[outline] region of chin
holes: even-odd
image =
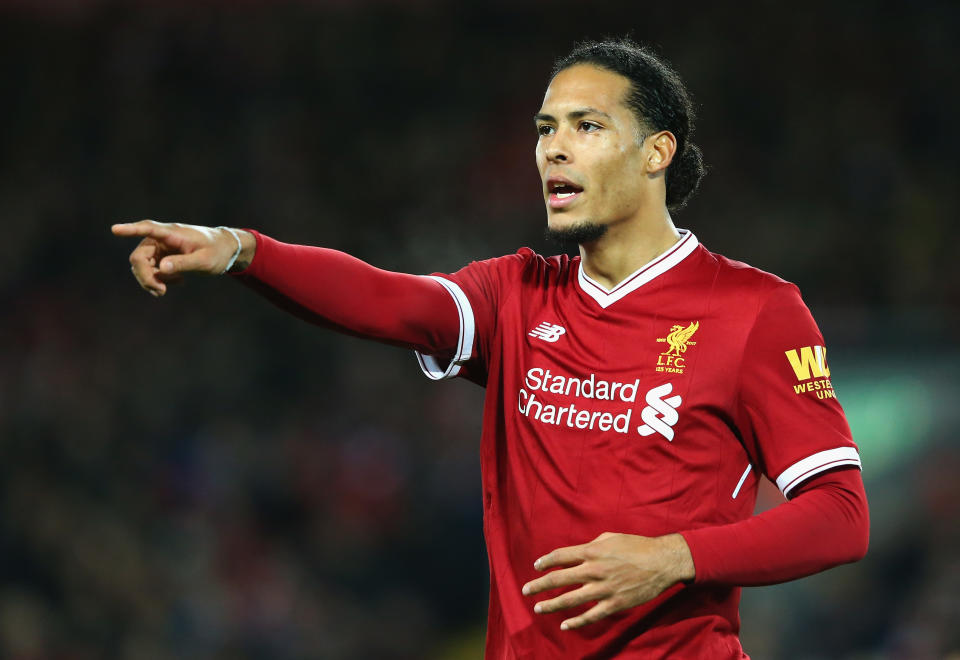
[[[559,211],[547,209],[547,229],[553,231],[563,231],[577,225],[588,223],[590,221],[575,212],[565,211]]]
[[[561,244],[575,243],[580,244],[592,242],[603,236],[608,229],[608,225],[595,223],[588,220],[580,220],[572,219],[566,222],[553,222],[551,217],[548,222],[545,234],[548,239]]]

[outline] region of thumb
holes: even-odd
[[[169,275],[170,274],[194,271],[198,271],[213,272],[209,259],[209,254],[207,250],[201,249],[185,254],[179,254],[169,255],[163,258],[159,264],[159,269],[161,273]]]

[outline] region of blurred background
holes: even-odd
[[[580,38],[630,33],[674,62],[695,96],[700,115],[696,137],[711,168],[697,197],[674,218],[711,249],[798,282],[828,342],[834,382],[861,448],[872,513],[872,545],[866,560],[794,584],[744,591],[743,646],[756,659],[934,659],[960,655],[960,386],[957,123],[960,14],[957,3],[682,3],[488,2],[478,6],[437,0],[188,1],[0,1],[0,655],[14,659],[175,658],[479,658],[482,652],[488,580],[481,528],[478,451],[482,390],[466,382],[428,383],[410,353],[329,333],[283,314],[233,280],[195,279],[159,301],[138,290],[126,259],[134,243],[109,236],[110,223],[144,218],[257,228],[281,240],[338,247],[385,268],[421,273],[446,271],[527,245],[546,253],[532,124],[552,61]],[[758,507],[774,506],[780,495],[767,487]]]

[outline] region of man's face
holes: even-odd
[[[543,186],[549,230],[562,232],[588,225],[608,225],[631,218],[639,211],[644,195],[644,152],[640,126],[633,111],[624,104],[630,83],[624,76],[585,64],[573,66],[558,73],[548,87],[540,110],[535,117],[538,135],[536,159]]]

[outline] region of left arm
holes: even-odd
[[[624,534],[605,533],[588,544],[557,549],[536,561],[535,568],[540,571],[562,567],[524,585],[523,594],[532,595],[555,588],[576,585],[580,587],[535,605],[536,613],[548,613],[596,601],[591,609],[560,624],[563,629],[572,629],[595,622],[615,612],[645,603],[680,582],[736,586],[751,586],[785,582],[863,558],[868,545],[869,517],[865,493],[859,469],[846,468],[818,474],[797,488],[793,499],[761,514],[736,523],[697,529],[653,538]]]
[[[781,583],[810,575],[841,564],[859,561],[866,553],[869,540],[869,512],[860,470],[855,468],[845,468],[818,475],[799,487],[793,499],[761,514],[737,523],[682,532],[696,567],[696,584],[743,586],[757,586]]]

